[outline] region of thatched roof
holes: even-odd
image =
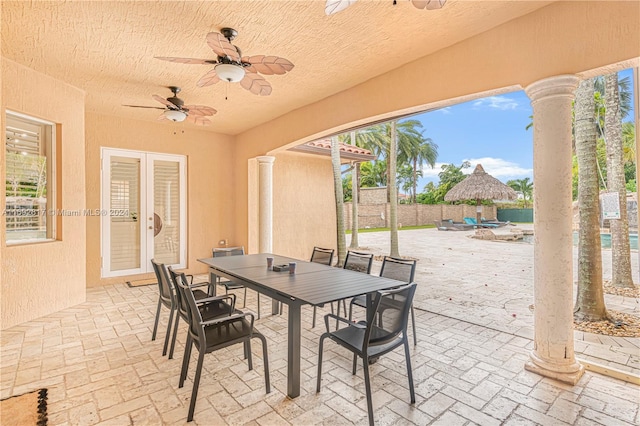
[[[485,172],[482,166],[478,164],[473,172],[461,182],[454,186],[445,196],[445,201],[478,200],[494,200],[517,199],[517,193],[511,188]]]

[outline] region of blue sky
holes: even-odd
[[[489,174],[504,182],[512,179],[533,178],[533,131],[524,129],[531,121],[532,110],[529,99],[522,90],[501,95],[484,98],[460,104],[412,117],[421,121],[424,126],[423,135],[438,145],[438,158],[434,170],[427,166],[423,169],[424,176],[419,182],[417,191],[421,192],[427,182],[439,183],[438,174],[441,170],[441,165],[453,163],[458,166],[465,160],[470,161],[473,166],[465,171],[470,174],[479,162]],[[632,80],[632,70],[626,70],[620,73],[620,79],[629,76]],[[632,113],[622,121],[632,120]]]

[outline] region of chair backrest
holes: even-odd
[[[239,255],[244,255],[245,253],[244,248],[243,246],[240,246],[236,247],[214,248],[212,250],[212,257],[219,257]]]
[[[172,267],[168,267],[168,270],[172,285],[176,290],[176,302],[180,316],[187,321],[189,320],[188,303],[179,290],[179,282],[188,287],[188,281],[184,273],[179,273],[173,270]]]
[[[365,253],[353,251],[348,251],[346,257],[345,262],[343,266],[344,269],[352,270],[369,274],[371,270],[373,259],[373,254],[369,253]]]
[[[373,304],[374,309],[368,314],[367,327],[365,334],[363,346],[363,351],[367,346],[384,345],[394,340],[402,333],[406,336],[408,317],[412,303],[416,288],[415,282],[392,290],[380,291],[376,292]]]
[[[317,247],[314,247],[310,261],[315,263],[319,263],[328,265],[332,264],[334,253],[334,249],[329,249]]]
[[[466,224],[477,225],[477,221],[476,218],[467,217],[463,218],[463,219]]]
[[[179,293],[179,299],[186,312],[186,320],[189,325],[189,333],[196,343],[198,348],[202,344],[206,344],[206,341],[203,328],[200,324],[202,321],[202,317],[200,311],[197,307],[195,298],[184,273],[176,274],[176,292]]]
[[[389,256],[385,256],[380,272],[380,277],[388,278],[400,281],[408,284],[414,281],[416,265],[416,260],[401,259]]]
[[[170,304],[174,302],[174,291],[167,272],[165,265],[156,261],[152,258],[151,262],[158,281],[160,296],[161,300],[166,304]]]

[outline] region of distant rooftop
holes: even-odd
[[[340,156],[342,160],[363,161],[367,161],[374,160],[376,157],[369,150],[357,147],[349,144],[339,143]],[[331,156],[331,139],[323,139],[306,143],[289,149],[291,151],[301,152],[319,155]]]

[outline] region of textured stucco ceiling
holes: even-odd
[[[2,56],[86,90],[87,111],[154,121],[161,111],[127,108],[123,104],[157,106],[151,95],[171,96],[165,85],[182,86],[181,97],[189,104],[209,105],[219,110],[207,129],[219,133],[236,134],[295,109],[351,87],[378,75],[549,4],[541,1],[449,1],[443,9],[431,11],[414,9],[408,1],[400,0],[394,7],[392,0],[361,1],[334,16],[324,16],[324,0],[310,1],[113,1],[54,1],[50,2],[2,1]],[[196,87],[196,82],[211,66],[178,64],[156,60],[153,56],[170,56],[214,59],[215,55],[205,42],[206,33],[233,26],[240,34],[233,43],[241,48],[244,55],[270,54],[288,58],[296,67],[286,75],[265,76],[274,89],[267,98],[253,95],[236,84],[222,83],[203,88]]]

